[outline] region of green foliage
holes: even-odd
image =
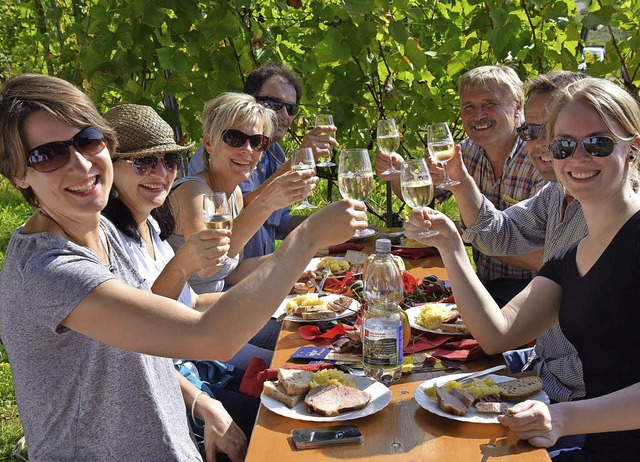
[[[556,69],[577,69],[584,31],[601,24],[608,33],[606,62],[589,65],[590,74],[625,79],[624,83],[630,90],[637,88],[640,34],[636,22],[639,7],[636,0],[600,0],[579,14],[573,0],[544,1],[540,0],[507,1],[363,0],[288,1],[276,0],[163,1],[123,0],[66,0],[46,5],[38,0],[6,0],[0,8],[4,20],[0,26],[0,80],[23,71],[45,72],[69,79],[87,91],[103,111],[121,101],[154,105],[172,124],[178,124],[196,140],[200,138],[199,117],[204,101],[226,90],[242,90],[244,75],[257,65],[269,61],[283,61],[298,70],[304,78],[303,110],[291,130],[294,143],[309,125],[308,119],[323,107],[333,112],[342,145],[373,148],[375,121],[381,117],[393,117],[401,123],[404,149],[421,145],[415,131],[432,122],[448,120],[461,137],[456,97],[458,77],[468,69],[485,64],[506,63],[514,67],[523,79]],[[180,115],[163,108],[166,94],[176,97]]]
[[[4,259],[4,254],[10,238],[16,228],[24,223],[32,213],[32,209],[26,203],[19,192],[4,178],[0,178],[0,270]]]

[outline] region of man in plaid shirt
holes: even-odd
[[[532,196],[543,187],[546,181],[528,158],[525,143],[518,138],[516,128],[520,125],[524,97],[523,84],[515,72],[507,66],[483,66],[471,70],[464,74],[459,83],[460,102],[462,123],[468,137],[459,144],[463,164],[482,194],[500,210]],[[478,275],[496,301],[502,306],[527,285],[536,273],[528,266],[525,257],[495,257],[484,255],[474,247],[473,253]],[[379,151],[376,160],[376,171],[379,175],[388,167],[390,158]],[[442,169],[429,162],[434,184],[442,182]],[[395,191],[399,191],[399,175],[385,176],[385,180],[391,181]],[[448,164],[452,171],[461,168],[460,157],[456,155]],[[394,154],[392,160],[396,166],[401,159]],[[443,196],[452,194],[447,191]]]

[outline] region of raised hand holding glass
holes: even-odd
[[[233,218],[226,193],[222,192],[213,192],[213,193],[203,195],[203,216],[204,224],[206,229],[225,229],[232,230]],[[224,260],[215,266],[223,266],[225,261],[228,257],[225,256]]]
[[[291,157],[292,167],[292,171],[296,171],[311,170],[315,172],[315,163],[312,148],[300,148],[298,149],[294,149]],[[308,202],[308,196],[305,196],[303,200],[299,205],[295,207],[295,210],[308,209],[314,209],[318,207]]]
[[[317,114],[315,120],[315,127],[320,126],[330,126],[335,127],[332,115],[330,114]],[[320,161],[316,163],[317,166],[324,167],[328,167],[335,166],[335,162],[334,164],[329,158],[325,157],[318,160]]]
[[[377,122],[377,144],[379,149],[386,154],[390,156],[399,148],[400,142],[399,133],[394,119],[384,119]],[[385,175],[399,173],[399,171],[393,165],[393,163],[390,159],[390,167],[381,174]]]
[[[437,162],[443,164],[444,174],[444,180],[436,187],[441,188],[460,184],[458,181],[452,180],[449,176],[447,168],[447,162],[452,158],[455,153],[455,144],[447,123],[443,122],[428,126],[428,149],[433,159]]]
[[[401,185],[402,195],[406,203],[413,208],[426,209],[433,199],[434,193],[433,183],[424,157],[414,159],[410,159],[403,162],[401,166]],[[439,234],[439,231],[426,230],[420,233],[422,237],[427,238]]]
[[[341,151],[338,168],[338,184],[340,192],[343,198],[353,199],[363,201],[367,200],[373,190],[374,183],[373,172],[368,151],[365,149],[346,149]],[[366,237],[367,233],[364,231],[356,230],[353,237],[358,238]]]

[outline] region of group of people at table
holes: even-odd
[[[256,69],[246,78],[245,93],[223,93],[205,104],[203,112],[203,144],[190,163],[188,175],[174,182],[182,154],[192,147],[175,144],[172,130],[151,107],[128,104],[116,106],[101,116],[89,98],[72,84],[51,76],[24,74],[10,78],[0,89],[0,170],[37,211],[11,237],[0,276],[0,336],[10,358],[18,406],[31,460],[162,460],[243,459],[259,401],[240,393],[238,386],[249,360],[257,355],[268,363],[280,328],[271,317],[318,249],[349,240],[355,230],[367,228],[366,208],[363,202],[344,199],[303,218],[289,214],[289,206],[307,196],[318,181],[312,170],[291,172],[280,142],[295,117],[302,93],[298,77],[284,66],[271,64]],[[406,236],[437,248],[444,262],[459,309],[469,329],[487,353],[500,353],[537,340],[522,360],[540,375],[553,405],[528,400],[515,406],[498,420],[535,446],[552,448],[562,436],[581,435],[553,460],[632,460],[640,449],[640,417],[634,407],[640,400],[640,369],[632,367],[639,342],[631,327],[640,321],[637,235],[640,224],[638,153],[640,146],[640,108],[632,96],[612,82],[563,71],[538,76],[527,83],[527,103],[522,83],[512,68],[485,66],[468,71],[459,81],[461,117],[467,135],[448,164],[450,176],[460,183],[441,193],[455,195],[462,221],[457,225],[435,209],[414,209],[405,225]],[[233,231],[206,229],[202,217],[202,196],[214,190],[227,193],[234,218]],[[327,156],[338,145],[334,126],[317,126],[303,137],[301,146],[313,148],[315,157]],[[375,170],[399,192],[399,177],[381,174],[402,158],[377,151]],[[464,242],[473,243],[477,275],[466,256]],[[443,174],[439,166],[429,161],[435,182]],[[203,437],[202,453],[194,439],[194,430]],[[32,384],[47,383],[47,394]],[[440,232],[425,239],[427,228]],[[275,238],[285,238],[276,250]]]

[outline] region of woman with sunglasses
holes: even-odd
[[[239,265],[240,253],[247,242],[274,211],[301,200],[308,195],[318,180],[313,171],[290,172],[284,175],[284,186],[270,185],[245,208],[239,184],[250,176],[262,154],[269,144],[269,138],[276,128],[275,113],[260,104],[249,94],[227,92],[206,103],[202,116],[205,153],[205,168],[201,173],[176,180],[170,199],[177,218],[176,232],[169,240],[174,249],[178,249],[185,238],[205,227],[202,217],[202,195],[217,191],[225,192],[231,205],[233,220],[233,231],[228,258],[224,263],[225,267],[213,275],[201,274],[192,276],[189,281],[196,293],[218,292],[223,290],[225,283],[234,284],[241,280],[260,264],[266,257],[245,260]]]
[[[7,80],[0,91],[0,173],[15,185],[37,212],[11,236],[0,275],[0,334],[11,364],[16,397],[31,460],[63,460],[94,461],[135,460],[192,461],[201,459],[188,428],[187,412],[170,357],[229,358],[268,320],[318,248],[348,239],[355,229],[366,228],[364,203],[342,200],[313,215],[255,272],[255,279],[244,281],[218,299],[214,306],[199,313],[173,300],[149,293],[149,285],[135,270],[114,229],[101,213],[107,202],[113,179],[113,166],[109,153],[115,149],[116,138],[89,98],[68,82],[47,75],[23,74]],[[47,383],[47,394],[32,384]],[[199,238],[213,237],[215,233],[206,230]],[[229,233],[225,235],[218,244],[226,246]],[[190,403],[199,418],[199,408]]]
[[[186,283],[189,275],[197,271],[215,266],[226,254],[228,246],[216,246],[216,241],[199,239],[200,233],[196,233],[175,254],[165,239],[173,233],[175,222],[166,198],[175,178],[182,155],[193,145],[181,146],[174,142],[172,129],[151,107],[132,104],[122,104],[108,111],[104,116],[116,133],[118,140],[117,151],[111,153],[114,165],[114,182],[107,206],[103,211],[118,230],[121,241],[139,273],[152,285],[151,290],[155,293],[177,299],[188,307],[203,310],[218,298],[219,294],[196,295]],[[208,460],[214,461],[217,450],[229,454],[232,460],[243,459],[260,401],[239,392],[239,386],[251,358],[258,357],[269,363],[273,352],[246,344],[235,356],[225,363],[214,361],[174,361],[181,373],[177,372],[185,404],[190,405],[201,389],[207,393],[195,400],[199,413],[205,417],[203,426],[192,419],[192,430],[199,437]]]
[[[524,344],[559,321],[562,331],[575,347],[582,362],[586,394],[585,399],[548,405],[532,400],[514,405],[499,421],[535,446],[550,447],[563,435],[588,434],[583,449],[559,453],[554,461],[635,461],[640,450],[640,368],[636,367],[640,338],[629,331],[640,322],[640,248],[637,237],[640,233],[640,196],[638,192],[638,151],[640,147],[640,107],[633,97],[612,82],[602,79],[587,78],[569,85],[557,96],[547,119],[549,146],[557,179],[575,199],[580,201],[589,233],[577,243],[561,250],[548,260],[527,288],[500,310],[479,283],[466,257],[463,244],[453,223],[439,212],[414,210],[406,228],[407,235],[437,247],[442,256],[450,278],[459,310],[470,330],[486,352],[495,353]],[[421,239],[419,231],[426,228],[438,229],[441,234],[431,239]]]

